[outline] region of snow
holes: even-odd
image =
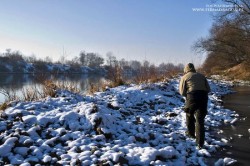
[[[45,163],[47,163],[51,161],[52,160],[51,156],[46,155],[46,157],[45,155],[42,161]]]
[[[241,134],[235,134],[240,138],[244,136]]]
[[[22,119],[24,123],[32,125],[38,122],[37,121],[37,120],[35,115],[26,115],[28,116],[23,116]]]
[[[11,137],[9,138],[1,145],[0,146],[0,156],[4,157],[9,155],[9,154],[14,146],[15,142],[19,139],[15,137]]]
[[[32,165],[27,162],[24,163],[19,166],[30,166]]]
[[[208,114],[205,120],[205,128],[207,129],[205,146],[199,150],[196,146],[195,140],[186,136],[185,114],[182,109],[184,101],[178,92],[178,88],[179,78],[170,81],[152,84],[131,85],[121,86],[114,88],[108,88],[103,92],[98,92],[91,96],[82,96],[66,91],[58,91],[55,98],[48,97],[35,102],[20,102],[14,103],[1,114],[0,119],[0,161],[4,159],[5,163],[17,165],[30,165],[42,163],[49,165],[54,165],[58,164],[65,165],[100,165],[104,164],[117,165],[199,165],[206,165],[204,158],[211,157],[212,153],[216,152],[218,148],[227,144],[228,140],[225,138],[220,139],[213,136],[209,131],[211,129],[225,123],[231,124],[238,116],[235,112],[221,107],[221,96],[230,92],[230,85],[226,82],[218,82],[209,80],[212,91],[209,95],[208,110]],[[235,161],[233,159],[225,158],[215,162],[218,164],[229,164]]]
[[[231,158],[225,157],[227,158],[221,159],[219,159],[215,164],[215,166],[222,166],[231,165],[237,162],[238,161]]]
[[[233,124],[239,119],[237,118],[235,118],[229,123]]]
[[[211,155],[206,149],[202,149],[198,151],[198,155],[202,156],[211,157]]]

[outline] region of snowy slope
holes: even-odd
[[[93,96],[82,96],[65,91],[58,91],[58,97],[54,98],[48,98],[35,102],[12,103],[11,107],[1,113],[0,124],[0,164],[15,164],[32,165],[39,164],[44,165],[48,164],[75,165],[79,164],[84,165],[99,165],[103,164],[112,165],[181,165],[204,165],[204,157],[209,157],[221,146],[225,145],[225,140],[214,139],[210,132],[206,132],[206,141],[204,149],[198,150],[194,139],[186,137],[185,114],[181,109],[184,103],[184,99],[179,94],[177,89],[179,80],[175,79],[167,83],[162,83],[124,86],[108,89],[104,92],[97,93]],[[209,97],[209,106],[205,124],[207,130],[223,123],[229,123],[235,120],[237,116],[235,112],[225,109],[220,106],[221,101],[220,96],[230,92],[227,84],[210,81],[212,92]],[[224,160],[220,160],[217,164],[223,164]]]

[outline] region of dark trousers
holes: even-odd
[[[185,106],[186,116],[186,122],[188,133],[189,135],[197,137],[196,138],[196,142],[199,146],[203,146],[204,145],[205,135],[204,120],[207,113],[207,105],[208,97],[206,92],[202,91],[198,91],[187,95],[187,98]]]

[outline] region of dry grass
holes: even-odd
[[[0,105],[0,110],[6,110],[4,109],[8,108],[10,102],[12,101],[16,101],[20,100],[20,99],[17,94],[15,90],[11,88],[12,89],[6,89],[2,88],[1,90],[0,88],[0,93],[4,95],[5,97],[5,101],[1,104]]]
[[[4,95],[9,101],[19,100],[19,98],[16,92],[17,91],[12,88],[8,89],[2,88],[1,90],[0,88],[0,93]]]
[[[42,91],[41,96],[44,97],[49,96],[54,97],[56,96],[56,92],[58,88],[56,84],[56,83],[51,80],[45,80],[42,84]]]
[[[180,71],[174,70],[172,71],[168,71],[162,74],[158,73],[159,72],[155,72],[149,73],[150,72],[145,73],[145,72],[137,74],[135,78],[131,81],[136,84],[147,83],[152,83],[161,82],[171,78],[173,78],[180,73]]]
[[[8,108],[8,104],[5,102],[1,104],[0,105],[0,110],[4,110]]]
[[[53,97],[57,96],[56,95],[57,90],[66,90],[70,91],[74,93],[80,93],[80,90],[78,86],[77,87],[77,83],[66,81],[59,81],[51,80],[47,80],[42,83],[42,92],[43,97],[49,96]]]
[[[23,88],[21,91],[21,95],[17,95],[17,91],[13,89],[0,89],[0,93],[4,95],[5,97],[5,101],[0,106],[0,110],[5,110],[8,106],[10,102],[15,101],[35,101],[48,96],[55,97],[58,90],[66,90],[70,91],[74,93],[80,93],[80,91],[76,83],[69,82],[65,81],[62,82],[58,81],[57,82],[52,80],[46,80],[41,83],[41,87],[40,88],[35,85],[34,86],[30,86],[27,88]]]
[[[123,71],[121,67],[119,65],[115,65],[115,67],[110,67],[108,70],[108,78],[110,82],[104,82],[101,84],[106,84],[110,87],[114,87],[126,84],[122,75]]]
[[[250,70],[249,63],[245,62],[242,63],[237,65],[225,71],[225,76],[227,76],[232,79],[248,80],[250,80]]]
[[[97,84],[90,84],[90,87],[88,91],[88,94],[92,95],[96,92],[102,92],[109,88],[116,87],[115,85],[120,86],[111,81],[103,80],[101,81]]]
[[[22,88],[21,93],[22,91],[22,96],[21,100],[24,101],[34,101],[39,99],[39,97],[40,97],[38,88],[35,86],[31,86],[33,87],[26,88]]]

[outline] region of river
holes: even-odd
[[[72,83],[78,87],[81,92],[81,93],[85,93],[89,90],[90,84],[98,85],[102,84],[100,83],[105,80],[104,76],[95,74],[88,75],[84,74],[73,74],[67,75],[63,74],[57,75],[44,74],[40,75],[36,74],[37,75],[27,74],[0,74],[0,91],[1,89],[10,90],[16,92],[18,96],[22,96],[22,89],[25,88],[31,87],[35,85],[39,88],[40,83],[39,82],[43,79],[52,79],[56,81],[71,83]],[[4,102],[5,101],[5,97],[4,95],[0,93],[0,103]]]
[[[250,86],[238,86],[233,89],[237,92],[236,93],[230,94],[225,96],[223,99],[224,104],[223,104],[225,108],[236,111],[239,115],[239,120],[233,125],[228,125],[222,126],[218,129],[223,131],[223,133],[219,135],[223,138],[230,139],[228,145],[213,155],[212,158],[208,158],[210,164],[215,162],[216,161],[220,158],[222,158],[229,157],[234,159],[237,160],[236,166],[249,166],[250,164],[250,132],[248,131],[250,128]]]

